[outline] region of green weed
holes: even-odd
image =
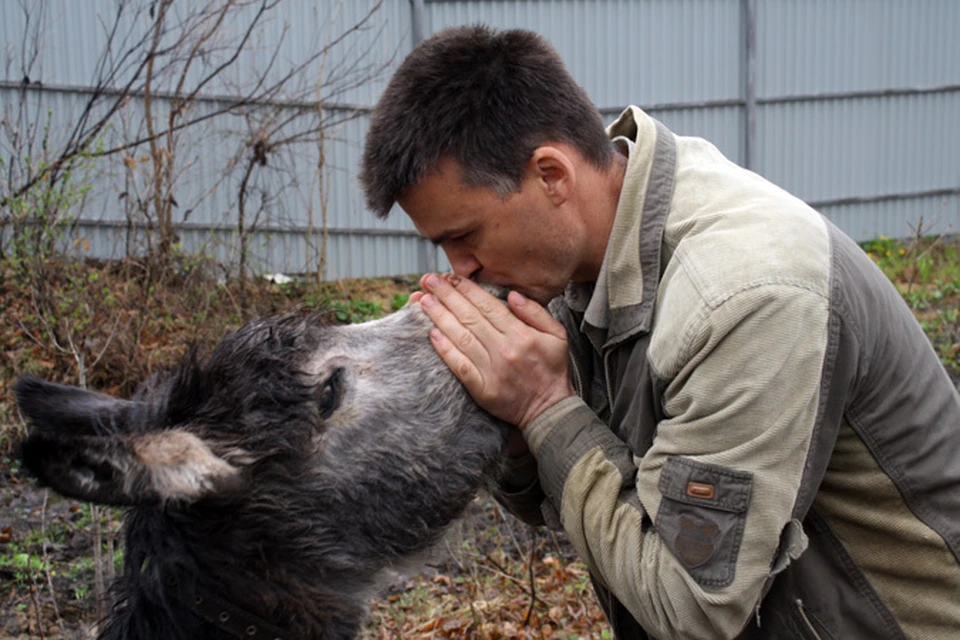
[[[358,300],[349,299],[347,300],[331,300],[329,307],[339,322],[352,324],[363,322],[382,317],[384,312],[380,304],[372,301]]]
[[[391,309],[395,311],[399,310],[406,305],[409,299],[410,294],[401,294],[399,293],[394,295],[391,301]]]
[[[960,280],[960,237],[930,236],[900,240],[881,237],[861,244],[861,246],[899,290],[903,298],[913,311],[944,365],[956,376],[960,376]]]

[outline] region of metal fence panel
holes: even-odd
[[[916,198],[821,206],[817,209],[848,234],[861,240],[868,240],[883,236],[894,238],[912,237],[916,234],[927,235],[948,231],[955,233],[960,229],[960,198],[955,194],[926,196]]]
[[[765,105],[759,111],[760,138],[758,167],[762,174],[808,201],[822,201],[856,196],[867,197],[894,195],[957,187],[960,156],[960,127],[949,121],[953,115],[960,116],[960,96],[959,92],[811,101]]]
[[[758,94],[762,97],[887,90],[897,88],[917,88],[960,85],[960,39],[956,36],[960,23],[960,4],[954,0],[803,0],[762,0],[757,3],[757,47]]]
[[[735,99],[741,97],[740,60],[740,0],[611,0],[598,2],[593,0],[536,1],[516,0],[493,2],[478,0],[428,2],[428,23],[431,34],[449,26],[480,23],[500,28],[525,28],[539,32],[557,48],[572,74],[601,109],[618,111],[630,104],[656,104]]]
[[[442,255],[435,257],[401,212],[379,221],[366,210],[356,178],[370,111],[391,73],[410,49],[418,26],[426,37],[448,26],[474,23],[535,29],[553,44],[609,122],[628,104],[639,104],[679,134],[704,136],[735,162],[743,163],[815,205],[855,239],[909,234],[920,223],[929,232],[960,231],[960,37],[960,3],[950,0],[806,0],[495,0],[424,0],[421,25],[415,22],[416,2],[385,0],[374,16],[296,81],[298,87],[323,100],[325,115],[338,121],[327,130],[321,171],[317,144],[293,146],[254,171],[245,226],[256,225],[248,246],[250,266],[260,272],[314,272],[318,267],[325,223],[327,278],[404,274],[448,266]],[[0,106],[16,105],[23,94],[30,108],[49,116],[51,142],[64,139],[87,98],[118,0],[50,0],[45,3],[0,3]],[[238,258],[237,214],[244,135],[250,131],[243,114],[221,114],[180,139],[175,215],[184,249],[202,251],[235,265]],[[238,94],[235,87],[266,68],[278,43],[279,56],[266,75],[272,79],[364,17],[376,0],[286,0],[252,32],[249,48],[223,82],[207,85],[193,113],[212,113]],[[92,257],[119,257],[144,248],[145,234],[132,226],[149,157],[143,147],[92,162],[88,179],[95,181],[81,212],[75,244]],[[132,100],[104,136],[104,144],[145,134],[141,104]],[[149,2],[129,3],[119,28],[128,43],[149,35]],[[25,95],[19,57],[30,33],[38,34],[41,58]],[[755,84],[747,83],[746,6],[755,5]],[[233,19],[220,46],[228,47],[243,32],[260,5],[252,3]],[[383,71],[363,83],[344,82],[335,90],[312,91],[319,80],[363,76],[375,68]],[[171,107],[162,93],[154,101],[155,116]],[[44,7],[27,22],[23,7]],[[179,16],[197,3],[173,3]],[[199,68],[187,77],[197,82]]]
[[[272,1],[245,0],[227,15],[217,38],[204,42],[201,51],[204,63],[221,64],[237,53],[236,63],[203,87],[202,95],[236,97],[239,88],[249,86],[251,78],[263,76],[267,85],[280,79],[291,68],[306,61],[311,53],[329,47],[329,54],[319,58],[293,84],[309,90],[319,82],[373,75],[372,82],[342,87],[332,98],[345,104],[368,105],[375,101],[396,65],[411,45],[409,4],[402,0],[384,0],[378,9],[378,0],[285,0],[277,10],[261,11]],[[22,3],[10,1],[0,3],[0,53],[3,57],[2,79],[19,83],[23,75],[20,64],[21,47],[35,31],[39,36],[40,53],[33,82],[39,80],[48,86],[64,86],[82,90],[102,75],[103,54],[113,33],[110,60],[123,60],[119,67],[125,71],[110,81],[111,86],[121,86],[143,59],[123,56],[136,43],[151,40],[154,11],[159,3],[143,0],[32,0]],[[175,2],[170,5],[170,28],[161,43],[161,47],[184,35],[184,29],[198,26],[187,19],[217,2]],[[156,63],[157,91],[173,90],[180,77],[163,71],[170,60],[161,56]],[[196,86],[205,76],[205,67],[194,63],[186,77],[185,88]]]

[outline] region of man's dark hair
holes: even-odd
[[[456,161],[462,169],[461,179],[469,186],[491,187],[502,197],[520,188],[525,165],[536,148],[544,143],[561,142],[572,145],[591,163],[602,169],[611,163],[613,147],[605,133],[601,116],[582,88],[577,85],[553,47],[537,33],[521,30],[496,31],[483,25],[447,29],[422,42],[402,62],[376,106],[365,145],[360,176],[368,205],[380,218],[386,217],[395,201],[446,156]]]

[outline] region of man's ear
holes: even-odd
[[[544,145],[535,149],[528,164],[528,169],[543,189],[548,199],[556,206],[564,204],[572,195],[577,180],[575,164],[569,153],[559,146],[551,145]]]

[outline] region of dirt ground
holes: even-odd
[[[0,630],[0,637],[21,640],[37,638],[90,638],[98,612],[92,598],[80,597],[90,592],[93,579],[93,569],[80,567],[77,571],[65,572],[35,570],[38,564],[29,563],[21,569],[5,566],[0,569]],[[85,516],[83,506],[36,487],[32,480],[11,474],[8,469],[0,480],[0,546],[0,554],[16,557],[28,553],[38,563],[44,562],[43,553],[53,567],[76,566],[90,557],[93,544],[91,531],[83,523]],[[29,541],[51,538],[45,548]],[[9,552],[15,546],[16,553]]]
[[[585,574],[565,536],[531,528],[508,515],[488,496],[481,494],[449,531],[446,537],[425,557],[418,573],[393,575],[381,589],[380,597],[371,603],[371,615],[362,639],[441,637],[543,637],[543,633],[503,635],[502,630],[521,626],[512,618],[523,618],[530,603],[523,563],[532,556],[536,558],[538,573],[550,573],[554,583],[561,567],[569,578],[580,581],[575,591],[554,588],[552,595],[544,587],[546,580],[539,579],[538,607],[543,617],[558,610],[556,599],[566,601],[573,595],[580,600],[580,614],[563,622],[563,628],[583,631],[575,637],[602,637],[605,623],[590,594]],[[18,552],[28,550],[43,566],[21,570],[6,566],[0,569],[0,640],[54,639],[85,640],[96,637],[97,623],[109,604],[98,610],[94,594],[95,577],[90,559],[93,539],[89,507],[37,487],[34,481],[6,471],[0,482],[0,556],[15,546]],[[117,541],[120,535],[120,512],[102,509],[101,536]],[[478,626],[475,608],[482,602],[501,602],[501,611],[487,611]],[[443,624],[446,634],[431,628],[431,624]],[[496,633],[479,633],[483,623]]]

